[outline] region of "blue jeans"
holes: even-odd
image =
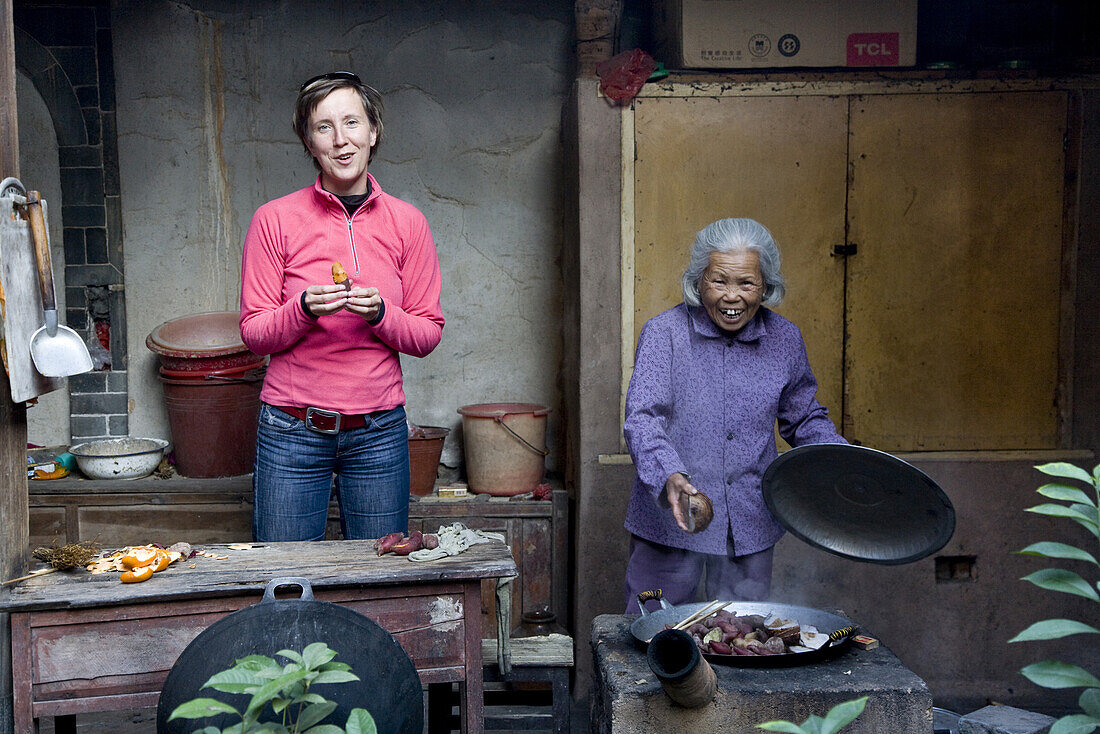
[[[253,536],[256,541],[286,541],[319,540],[324,538],[334,472],[342,532],[346,539],[377,538],[392,532],[407,532],[410,477],[406,415],[402,406],[368,416],[366,425],[329,435],[310,430],[302,420],[264,403],[260,410],[253,478],[254,498]]]

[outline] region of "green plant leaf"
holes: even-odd
[[[246,714],[255,713],[262,709],[265,704],[286,688],[291,686],[305,676],[305,671],[298,670],[284,675],[267,682],[255,692],[246,710]]]
[[[351,670],[351,666],[345,663],[336,661],[332,661],[319,666],[318,670],[324,671],[327,670],[340,670],[349,671]]]
[[[815,715],[811,715],[803,722],[802,726],[808,730],[812,734],[825,734],[824,723],[824,718]]]
[[[255,673],[251,670],[238,668],[233,668],[216,673],[210,677],[201,688],[213,688],[220,691],[234,693],[242,693],[246,687],[258,687],[262,684],[262,680],[258,679]]]
[[[771,731],[786,732],[789,734],[813,734],[799,726],[790,722],[781,721],[771,721],[758,724],[757,728]]]
[[[1100,717],[1100,689],[1091,688],[1084,691],[1079,698],[1079,705],[1084,712],[1094,717]]]
[[[349,715],[345,728],[347,734],[377,734],[377,728],[376,723],[371,715],[366,709],[360,708],[353,708]]]
[[[1086,494],[1078,488],[1062,484],[1047,484],[1040,487],[1037,492],[1042,495],[1049,498],[1058,500],[1081,503],[1088,505],[1095,506],[1095,502]]]
[[[323,703],[317,703],[306,706],[299,714],[296,720],[296,725],[298,729],[303,731],[319,723],[335,710],[337,706],[336,702],[326,701]]]
[[[1071,571],[1060,569],[1043,569],[1021,578],[1044,589],[1077,595],[1100,602],[1100,594],[1079,575]]]
[[[342,683],[361,680],[354,673],[343,671],[325,671],[316,674],[316,676],[313,680],[313,684],[321,684]]]
[[[332,724],[322,724],[303,731],[302,734],[344,734],[343,730],[337,726]]]
[[[1100,724],[1100,719],[1085,715],[1076,714],[1063,717],[1053,724],[1050,730],[1050,734],[1089,734],[1094,731]]]
[[[223,713],[240,715],[236,709],[228,704],[211,698],[196,698],[181,704],[174,709],[169,717],[169,721],[178,718],[191,719],[204,718]]]
[[[1074,479],[1091,484],[1093,483],[1093,477],[1086,471],[1074,465],[1064,462],[1054,462],[1034,467],[1039,471],[1048,475],[1064,478]]]
[[[306,692],[299,696],[294,698],[293,703],[322,703],[328,700],[319,694]]]
[[[1053,660],[1047,660],[1024,667],[1020,672],[1035,684],[1043,687],[1056,689],[1077,687],[1100,688],[1100,679],[1087,671],[1077,666]]]
[[[300,664],[303,662],[303,658],[301,654],[293,650],[287,649],[282,649],[275,654],[287,658],[292,661]]]
[[[272,658],[263,655],[253,654],[237,660],[234,666],[236,668],[243,668],[253,670],[258,670],[275,667],[281,668],[281,666]]]
[[[836,705],[825,716],[822,727],[822,734],[834,734],[861,715],[869,697],[865,696]]]
[[[1091,503],[1085,503],[1077,502],[1070,505],[1070,509],[1080,513],[1081,516],[1095,524],[1100,520],[1100,515],[1095,504]]]
[[[1025,511],[1053,517],[1063,517],[1072,519],[1079,522],[1088,523],[1086,526],[1095,530],[1097,523],[1095,512],[1090,516],[1072,507],[1067,507],[1062,505],[1051,503],[1047,503],[1025,509]]]
[[[1016,552],[1020,554],[1052,558],[1087,561],[1096,565],[1100,565],[1092,554],[1084,550],[1068,544],[1057,542],[1038,542]]]
[[[1010,640],[1008,643],[1029,641],[1057,639],[1076,634],[1087,633],[1100,634],[1100,629],[1091,626],[1074,620],[1064,619],[1048,619],[1033,624]]]
[[[324,643],[319,642],[309,644],[304,650],[302,654],[303,662],[309,669],[314,670],[336,657],[337,653],[331,649]]]
[[[290,730],[285,726],[280,723],[274,722],[264,722],[259,725],[259,728],[249,729],[248,734],[290,734]]]

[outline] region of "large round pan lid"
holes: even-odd
[[[856,560],[889,565],[913,562],[936,552],[946,544],[954,532],[955,514],[951,502],[939,486],[920,470],[889,454],[865,447],[843,444],[815,444],[795,448],[779,456],[766,470],[762,484],[764,499],[775,518],[794,535],[812,545],[840,556]]]

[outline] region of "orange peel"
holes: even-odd
[[[158,549],[150,546],[133,547],[129,554],[122,556],[121,561],[122,565],[129,569],[144,567],[158,562],[159,558]]]
[[[169,554],[165,551],[160,549],[156,549],[157,553],[155,563],[150,564],[153,568],[154,572],[159,572],[165,570],[170,565],[171,561]]]
[[[155,568],[151,565],[147,565],[124,572],[119,576],[122,583],[136,583],[145,581],[152,577]]]

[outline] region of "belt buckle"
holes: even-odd
[[[305,421],[307,428],[321,434],[334,435],[340,432],[342,415],[338,412],[312,407],[307,407]],[[327,418],[332,418],[335,422],[334,428],[330,429],[326,429],[313,425],[313,415],[318,415]]]

